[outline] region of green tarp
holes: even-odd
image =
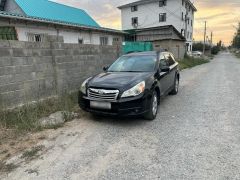
[[[133,52],[140,52],[147,51],[151,51],[153,50],[153,46],[151,42],[123,42],[123,53],[125,54]]]
[[[17,40],[17,36],[16,31],[14,27],[0,27],[0,40]]]

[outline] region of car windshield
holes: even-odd
[[[108,70],[110,72],[153,72],[156,64],[156,56],[145,55],[143,56],[123,56],[121,57],[110,66]]]

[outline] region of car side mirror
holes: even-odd
[[[107,71],[109,67],[110,66],[104,66],[103,69],[103,71]]]
[[[155,74],[155,77],[158,78],[160,78],[161,75],[160,74],[161,72],[159,68]]]
[[[162,70],[160,71],[165,72],[169,72],[170,71],[170,67],[164,67],[160,69]]]

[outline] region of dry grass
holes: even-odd
[[[30,161],[28,160],[32,160],[38,157],[39,156],[39,152],[43,150],[44,148],[44,146],[42,145],[34,147],[31,149],[26,151],[22,154],[21,158]]]
[[[47,99],[47,100],[36,102],[38,103],[27,104],[21,107],[10,110],[0,110],[0,128],[7,130],[12,129],[16,130],[20,132],[29,132],[41,130],[41,128],[39,127],[37,122],[40,118],[48,116],[53,113],[59,111],[69,111],[69,112],[73,111],[75,107],[77,104],[77,97],[76,93],[72,94],[65,95],[60,98]]]
[[[35,146],[38,142],[46,138],[45,133],[38,123],[38,119],[49,116],[49,115],[58,111],[64,111],[75,112],[79,113],[79,108],[77,104],[77,93],[65,95],[58,99],[50,99],[32,104],[28,104],[24,106],[10,110],[6,110],[0,109],[0,172],[6,173],[16,168],[17,166],[13,164],[6,164],[6,160],[22,152],[24,152],[22,156],[23,160],[30,160],[38,156],[38,152],[44,147]],[[51,127],[47,127],[47,129],[55,129],[62,127],[64,125],[59,125]],[[66,122],[72,120],[67,114],[63,116],[66,118]],[[25,150],[31,148],[31,149],[27,151]],[[50,131],[52,130],[45,130]]]
[[[236,57],[240,58],[240,53],[235,53]]]
[[[12,163],[10,164],[6,164],[5,162],[1,162],[0,160],[0,173],[8,173],[12,171],[18,167],[18,166]]]
[[[179,61],[179,65],[181,70],[188,68],[190,68],[194,67],[198,65],[204,64],[209,62],[209,60],[202,58],[195,58],[187,56],[184,58],[185,59]]]

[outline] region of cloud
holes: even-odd
[[[198,40],[202,40],[203,38],[203,26],[204,26],[203,22],[207,20],[208,30],[208,36],[213,30],[214,36],[214,42],[216,42],[220,40],[224,40],[225,44],[230,44],[232,40],[232,38],[236,30],[233,26],[233,25],[237,25],[238,21],[240,21],[240,1],[238,0],[210,0],[212,1],[206,0],[202,0],[200,1],[196,1],[195,5],[197,6],[198,10],[195,17],[195,33],[194,37]]]
[[[235,32],[233,25],[237,25],[238,21],[240,21],[240,0],[191,0],[198,9],[197,13],[195,14],[194,37],[197,40],[203,40],[203,32],[204,21],[207,21],[208,27],[208,34],[209,36],[212,30],[214,34],[214,41],[216,42],[222,39],[226,45],[230,43]],[[117,7],[124,4],[136,1],[137,0],[51,0],[53,1],[65,4],[83,9],[87,11],[98,23],[104,27],[108,27],[117,29],[121,29],[121,14]]]
[[[209,20],[214,19],[218,17],[219,17],[223,18],[221,17],[226,16],[230,14],[228,13],[218,13],[220,14],[216,14],[208,16],[196,18],[196,20]]]

